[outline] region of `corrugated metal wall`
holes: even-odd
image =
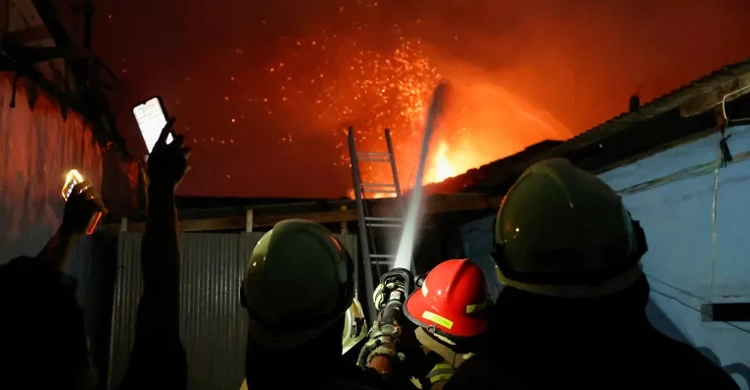
[[[181,287],[182,291],[181,314],[181,336],[188,355],[189,390],[238,390],[244,376],[244,359],[246,336],[245,314],[239,302],[239,290],[244,264],[262,233],[221,234],[201,233],[185,233],[181,235],[182,257]],[[139,261],[142,233],[121,233],[119,239],[118,262],[118,274],[115,285],[113,316],[109,389],[117,389],[126,369],[135,334],[135,316],[142,287]],[[356,262],[357,240],[355,235],[338,236],[354,256]]]

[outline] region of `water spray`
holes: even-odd
[[[423,193],[423,179],[426,162],[429,152],[429,147],[438,119],[441,115],[444,108],[447,90],[448,87],[446,83],[440,83],[435,89],[425,125],[423,141],[418,161],[418,165],[414,185],[409,202],[401,236],[393,268],[411,269],[414,246],[417,237]]]

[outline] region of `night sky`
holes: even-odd
[[[131,152],[142,152],[130,106],[154,94],[160,94],[193,149],[192,169],[181,188],[181,194],[210,196],[341,197],[351,188],[344,128],[354,124],[361,150],[383,149],[382,129],[392,127],[403,182],[413,178],[423,114],[433,87],[442,79],[451,84],[450,105],[435,138],[428,179],[435,181],[508,155],[542,139],[571,137],[626,110],[630,94],[639,93],[644,102],[671,91],[724,65],[750,57],[747,40],[750,35],[750,3],[746,0],[555,0],[516,2],[493,0],[381,0],[254,1],[238,0],[97,0],[94,28],[94,51],[121,77],[124,87],[113,96]],[[371,181],[386,181],[388,167],[366,168]]]

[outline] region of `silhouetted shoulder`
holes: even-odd
[[[13,367],[5,367],[8,371],[21,376],[26,368],[42,366],[47,367],[45,374],[54,377],[53,370],[69,373],[76,372],[88,366],[86,337],[84,327],[83,314],[76,298],[76,283],[75,279],[34,258],[20,257],[0,267],[0,316],[14,320],[0,322],[0,332],[5,352],[12,353],[15,357]]]
[[[532,388],[520,378],[503,369],[501,363],[496,361],[487,355],[480,355],[471,358],[463,363],[442,389],[446,390],[475,389],[479,390],[486,389],[506,389],[523,390]]]
[[[330,388],[341,389],[358,389],[365,390],[388,389],[394,388],[386,385],[385,381],[376,372],[364,371],[354,366],[344,366],[341,370],[330,377]]]
[[[656,351],[661,351],[665,354],[662,369],[669,371],[674,379],[691,388],[700,388],[720,390],[726,389],[728,390],[741,389],[734,379],[720,367],[704,356],[696,349],[682,342],[671,339],[664,335],[660,334],[654,346]]]
[[[120,390],[129,389],[159,388],[180,389],[187,389],[187,355],[178,335],[170,333],[156,332],[151,334],[137,335],[125,376],[120,386]]]
[[[77,281],[71,276],[60,272],[56,269],[48,264],[41,261],[39,259],[23,256],[14,259],[7,264],[0,266],[0,285],[3,290],[12,292],[13,289],[33,289],[38,290],[39,288],[58,289],[65,291],[74,293],[77,286]]]

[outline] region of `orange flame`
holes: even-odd
[[[445,141],[441,141],[438,145],[438,147],[433,158],[432,166],[425,180],[425,184],[440,182],[457,175],[456,169],[454,167],[448,156],[448,146]]]

